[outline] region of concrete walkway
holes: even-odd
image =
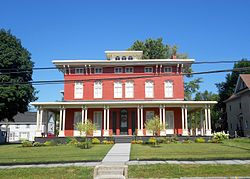
[[[129,161],[130,153],[130,151],[131,143],[116,143],[107,154],[102,161],[103,164],[117,163],[124,164]]]

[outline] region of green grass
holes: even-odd
[[[24,168],[8,169],[4,169],[0,170],[0,178],[3,179],[8,178],[31,179],[49,179],[54,178],[52,179],[73,178],[77,178],[92,179],[93,177],[93,168],[91,167],[59,167],[55,168]]]
[[[130,160],[202,160],[225,159],[250,159],[250,139],[237,139],[235,140],[229,140],[222,143],[217,144],[213,143],[193,143],[187,144],[183,143],[173,144],[175,143],[169,144],[162,144],[158,147],[153,147],[149,145],[132,145],[131,150],[130,156]]]
[[[89,149],[81,149],[75,146],[59,145],[59,146],[37,147],[23,147],[20,145],[0,145],[0,164],[6,164],[29,163],[45,163],[62,162],[85,161],[99,161],[103,159],[106,154],[110,149],[113,145],[93,145],[93,147]]]
[[[138,177],[139,178],[143,178],[141,177],[148,178],[152,177],[157,178],[161,178],[188,177],[208,177],[219,176],[217,177],[224,176],[228,177],[231,176],[250,176],[250,165],[185,165],[180,165],[160,164],[156,164],[154,165],[133,165],[129,166],[129,177],[134,178]]]

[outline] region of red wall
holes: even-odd
[[[83,82],[84,85],[83,90],[83,98],[78,100],[135,100],[150,99],[145,97],[145,82],[148,80],[152,80],[154,83],[154,99],[158,100],[163,99],[184,99],[184,91],[183,78],[181,75],[171,76],[159,76],[161,73],[143,73],[145,67],[134,67],[134,73],[130,74],[126,73],[116,74],[113,73],[114,69],[115,68],[109,67],[103,69],[104,73],[100,74],[85,74],[73,74],[74,70],[72,69],[70,74],[65,74],[64,76],[65,80],[71,80],[75,81],[88,80]],[[94,89],[94,82],[96,79],[111,78],[123,77],[127,78],[129,77],[142,76],[140,75],[147,76],[151,76],[147,78],[143,78],[127,79],[134,81],[134,98],[125,98],[125,80],[120,80],[123,84],[123,98],[114,98],[114,81],[118,81],[113,79],[107,80],[102,80],[103,90],[103,95],[101,99],[93,99],[94,93],[93,95]],[[164,81],[172,79],[174,87],[174,94],[173,98],[164,98]],[[65,83],[64,88],[64,100],[74,100],[74,82],[69,83]],[[176,67],[173,67],[173,73],[171,74],[176,74]],[[155,67],[154,70],[155,72]]]

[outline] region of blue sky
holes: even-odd
[[[95,0],[87,1],[76,0],[72,1],[56,0],[45,0],[35,1],[30,0],[20,1],[9,0],[1,2],[0,24],[0,28],[10,29],[12,33],[21,39],[23,46],[31,52],[35,67],[50,67],[54,65],[50,62],[54,59],[105,59],[104,50],[124,50],[131,46],[135,40],[144,40],[148,38],[157,38],[162,37],[167,44],[177,44],[179,51],[188,53],[189,57],[201,61],[233,60],[237,60],[250,57],[250,13],[249,9],[250,5],[250,1],[246,0],[211,0],[207,1],[197,0],[177,0],[173,1],[167,0],[156,0],[152,1],[146,0],[129,0],[123,1],[113,0],[99,1]],[[41,86],[37,86],[39,101],[53,101],[62,99],[59,90],[63,89],[63,85],[45,85]],[[225,73],[221,74],[201,75],[205,81],[201,84],[201,91],[206,89],[210,91],[217,92],[216,86],[213,84],[225,80]],[[41,80],[62,79],[64,75],[56,70],[49,70],[47,71],[34,71],[33,80]],[[210,70],[232,68],[233,64],[207,65],[193,65],[193,71],[205,71]]]

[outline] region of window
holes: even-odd
[[[95,111],[94,114],[94,123],[96,127],[96,130],[101,130],[102,128],[102,112],[100,111]]]
[[[77,130],[77,125],[78,123],[82,123],[82,113],[80,112],[74,112],[74,130]]]
[[[115,67],[114,69],[114,73],[122,73],[122,67]]]
[[[79,99],[83,98],[83,83],[81,82],[75,82],[74,91],[74,97],[75,99]]]
[[[144,70],[145,73],[152,73],[153,72],[153,68],[151,67],[145,67]]]
[[[120,82],[114,82],[114,98],[122,98],[122,83]]]
[[[120,58],[121,57],[117,56],[116,55],[115,60],[120,60]]]
[[[148,98],[153,98],[154,94],[154,85],[152,81],[146,81],[145,86],[145,97]]]
[[[126,60],[127,59],[126,56],[122,56],[122,60]]]
[[[245,120],[245,127],[247,130],[248,126],[248,122],[249,121]]]
[[[96,81],[94,84],[94,98],[102,98],[102,82],[100,81]]]
[[[173,82],[171,81],[165,81],[164,85],[165,87],[165,98],[173,97]]]
[[[83,74],[84,73],[84,69],[82,68],[75,68],[75,74]]]
[[[164,72],[167,73],[171,73],[172,71],[172,67],[164,67]]]
[[[231,104],[229,107],[229,108],[231,112]]]
[[[133,60],[133,58],[134,57],[130,56],[129,55],[128,60]]]
[[[126,67],[125,69],[125,73],[133,73],[133,67]]]
[[[166,129],[174,129],[174,112],[172,111],[166,111]]]
[[[239,103],[239,109],[241,109],[241,103]]]
[[[103,69],[100,67],[96,67],[94,70],[95,75],[96,74],[100,74],[103,73]]]
[[[133,98],[134,96],[134,82],[132,81],[127,81],[125,84],[125,97],[128,98]]]
[[[146,121],[153,119],[154,115],[154,111],[146,111]]]
[[[30,125],[28,124],[27,123],[26,128],[30,128]]]

